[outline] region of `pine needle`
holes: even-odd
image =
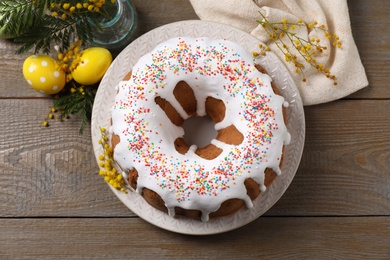
[[[37,1],[21,0],[2,0],[0,3],[0,27],[6,25],[4,33],[8,35],[14,35],[13,41],[23,45],[15,52],[18,54],[23,54],[34,48],[34,53],[38,53],[42,52],[48,54],[53,44],[59,45],[61,51],[67,49],[76,36],[85,43],[91,40],[91,24],[94,20],[89,18],[98,13],[88,12],[74,12],[65,19],[59,17],[55,17],[49,12],[47,8],[51,4],[58,1],[42,0]]]
[[[96,89],[92,87],[87,87],[80,91],[78,90],[74,92],[70,92],[62,94],[55,100],[53,106],[56,110],[61,111],[61,119],[67,118],[70,115],[75,114],[81,117],[82,122],[79,131],[81,135],[86,125],[89,121],[91,116],[93,105],[94,98],[96,93]]]

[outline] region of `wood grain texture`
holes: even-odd
[[[390,209],[390,100],[358,100],[350,101],[343,100],[321,105],[305,108],[307,126],[305,146],[299,169],[290,187],[275,207],[270,210],[269,214],[320,215],[390,215]]]
[[[51,100],[30,100],[13,99],[0,101],[0,129],[4,129],[0,138],[0,202],[1,208],[0,217],[33,216],[81,216],[96,215],[113,216],[133,215],[129,210],[125,209],[112,193],[109,188],[97,173],[98,169],[92,147],[89,126],[83,135],[79,135],[78,130],[80,123],[80,119],[73,117],[63,122],[51,120],[51,126],[47,128],[41,126],[41,122],[48,112],[51,106]]]
[[[307,129],[305,149],[300,167],[290,187],[280,201],[269,211],[266,215],[302,215],[306,216],[319,215],[390,215],[390,118],[387,111],[390,111],[390,101],[356,100],[344,100],[306,108]],[[16,216],[128,216],[132,214],[115,197],[100,177],[96,174],[98,170],[92,149],[91,137],[88,130],[81,137],[77,131],[80,121],[76,117],[63,122],[49,121],[53,124],[48,128],[41,127],[40,123],[50,106],[50,100],[5,100],[0,103],[0,128],[4,130],[0,140],[0,204],[2,208],[0,215],[4,217]]]
[[[0,84],[0,98],[29,97],[45,97],[43,94],[39,93],[31,88],[27,83],[24,78],[22,72],[23,62],[31,53],[23,55],[15,55],[18,45],[14,44],[9,40],[0,39],[0,73],[1,77]]]
[[[140,26],[141,32],[144,33],[149,31],[162,25],[174,22],[185,20],[198,20],[199,18],[195,13],[189,1],[177,0],[162,0],[157,2],[155,1],[133,0],[133,2],[137,10],[139,16]]]
[[[22,63],[29,54],[19,56],[14,54],[18,46],[7,40],[0,40],[0,128],[2,133],[0,137],[0,259],[157,259],[260,259],[390,259],[390,104],[390,65],[390,21],[387,17],[390,9],[390,1],[384,0],[371,1],[366,0],[348,2],[353,34],[370,83],[368,87],[339,101],[305,108],[307,126],[305,148],[300,166],[293,181],[285,194],[265,215],[248,225],[228,233],[202,237],[181,235],[162,230],[138,218],[119,201],[97,173],[98,169],[93,153],[90,134],[88,130],[82,136],[78,134],[80,120],[74,116],[64,122],[51,121],[49,129],[39,126],[52,104],[52,99],[29,88],[22,75]],[[188,0],[132,0],[138,10],[141,33],[147,32],[161,25],[182,20],[198,19]]]
[[[390,79],[390,68],[387,61],[390,59],[390,52],[386,51],[390,40],[390,22],[387,18],[387,10],[390,10],[390,1],[382,0],[373,4],[368,1],[348,1],[348,5],[350,12],[351,24],[354,37],[364,66],[369,80],[370,86],[351,95],[347,98],[378,98],[376,99],[390,98],[390,89],[386,86]],[[140,32],[144,33],[164,24],[184,20],[199,19],[188,1],[176,0],[165,0],[161,1],[157,4],[153,1],[134,0],[133,2],[137,9],[139,15],[140,25]],[[22,77],[21,70],[24,59],[32,53],[19,56],[14,54],[18,46],[7,40],[0,40],[0,63],[1,75],[8,75],[0,83],[0,97],[43,97],[45,96],[29,88],[27,84]]]
[[[290,217],[276,218],[263,217],[244,227],[228,233],[209,236],[186,236],[159,229],[137,218],[81,219],[0,219],[0,259],[157,259],[190,259],[388,259],[390,255],[390,250],[388,246],[390,242],[390,217],[368,218],[364,217],[346,218],[294,218]]]
[[[390,66],[389,62],[390,56],[389,46],[390,40],[390,21],[387,17],[390,9],[390,1],[382,0],[373,2],[371,1],[348,1],[348,5],[350,13],[351,25],[354,38],[357,45],[362,62],[365,68],[369,83],[369,87],[352,94],[349,98],[375,98],[377,99],[390,98],[390,89],[387,84],[390,80]]]
[[[33,53],[31,52],[21,55],[15,55],[15,51],[18,49],[19,45],[11,43],[13,41],[0,39],[0,75],[2,76],[7,75],[0,82],[0,98],[29,97],[38,97],[42,98],[46,97],[45,95],[37,92],[31,88],[29,86],[23,78],[22,72],[23,60]],[[199,19],[195,13],[189,1],[177,0],[162,0],[157,3],[154,1],[134,0],[130,1],[135,5],[139,18],[140,35],[162,25],[183,20],[188,20]]]

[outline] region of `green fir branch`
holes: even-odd
[[[0,21],[0,27],[6,25],[5,34],[16,35],[22,34],[28,31],[32,26],[40,21],[44,14],[48,0],[43,0],[37,1],[32,4],[31,1],[21,0],[4,0],[0,2],[0,7],[2,18]]]
[[[70,115],[75,114],[81,117],[82,122],[79,131],[80,134],[82,134],[85,127],[89,121],[92,113],[93,104],[96,91],[94,87],[89,86],[82,89],[82,91],[77,90],[74,92],[70,92],[62,94],[54,101],[53,107],[61,113],[60,115],[61,119],[67,118]]]
[[[49,53],[50,51],[52,43],[59,45],[61,50],[64,50],[70,47],[71,38],[77,29],[74,25],[78,22],[75,20],[66,20],[54,17],[50,15],[43,15],[40,21],[37,21],[34,26],[31,27],[28,32],[25,32],[18,36],[14,37],[14,42],[23,44],[24,45],[17,50],[17,54],[22,54],[29,50],[35,46],[34,53],[40,53],[38,52]]]
[[[0,28],[4,28],[4,35],[12,37],[13,41],[21,44],[16,54],[23,54],[32,50],[35,54],[40,53],[50,54],[54,46],[59,55],[64,55],[75,50],[76,46],[78,54],[80,45],[84,47],[92,40],[92,34],[93,30],[100,29],[99,22],[106,19],[110,20],[110,12],[116,8],[116,3],[111,1],[106,1],[103,6],[95,6],[93,2],[88,0],[0,0]],[[73,80],[70,80],[62,91],[57,96],[53,103],[52,111],[48,116],[49,120],[55,116],[51,113],[58,111],[61,120],[73,114],[81,118],[80,134],[82,134],[85,127],[91,118],[93,103],[96,92],[96,84],[93,86],[81,86]],[[46,118],[42,125],[48,126]],[[60,64],[60,58],[56,61]],[[66,67],[70,64],[62,64]]]
[[[22,43],[21,47],[17,50],[17,54],[23,54],[34,48],[34,53],[49,53],[53,44],[59,45],[60,50],[67,50],[76,36],[84,43],[91,41],[92,35],[92,28],[91,23],[96,26],[96,20],[99,15],[103,17],[106,15],[103,8],[101,12],[81,11],[77,11],[67,15],[65,20],[59,16],[57,18],[52,15],[49,7],[53,4],[58,4],[62,2],[57,0],[2,0],[0,3],[0,27],[5,26],[5,34],[14,36],[13,41],[17,43]],[[78,1],[66,1],[75,5]],[[112,3],[106,3],[111,7]],[[64,12],[67,10],[62,10],[57,12]]]

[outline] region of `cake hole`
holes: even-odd
[[[202,117],[198,116],[194,116],[185,120],[183,124],[183,128],[185,133],[184,138],[185,142],[190,146],[195,145],[200,148],[210,144],[211,140],[215,139],[217,135],[217,131],[215,129],[215,124],[208,115]]]

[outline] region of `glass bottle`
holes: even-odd
[[[137,37],[138,29],[138,19],[136,10],[133,4],[128,0],[116,0],[114,5],[107,5],[106,11],[106,15],[98,15],[94,21],[90,20],[90,23],[92,31],[92,38],[89,43],[93,46],[102,47],[108,49],[115,55],[116,55],[128,45],[132,41]]]

